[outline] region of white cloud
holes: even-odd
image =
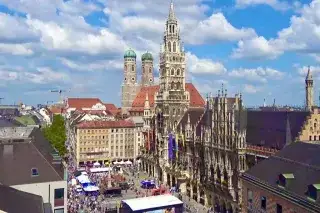
[[[238,48],[233,50],[232,57],[237,59],[242,58],[247,58],[255,60],[256,59],[262,59],[260,58],[269,59],[274,59],[278,56],[283,53],[283,51],[278,49],[276,45],[272,45],[275,43],[273,40],[267,41],[265,38],[260,36],[261,37],[256,37],[252,39],[248,40],[242,40],[238,42]]]
[[[319,78],[320,76],[320,66],[310,66],[310,69],[312,76],[317,77]],[[297,68],[299,75],[300,75],[304,78],[306,77],[309,67],[305,66],[301,66],[303,67],[299,67]]]
[[[253,94],[258,92],[261,91],[261,88],[255,86],[250,84],[245,84],[243,90],[244,88],[244,92],[246,93]]]
[[[25,44],[10,44],[0,43],[0,53],[6,54],[19,55],[32,55],[34,53],[32,49],[29,47],[27,47],[31,45]]]
[[[41,34],[41,43],[44,48],[51,50],[66,52],[76,52],[84,54],[88,54],[93,55],[109,53],[109,54],[122,52],[125,47],[125,43],[116,35],[106,29],[102,29],[98,34],[92,34],[85,32],[75,30],[71,28],[64,28],[53,22],[44,22],[40,20],[28,18],[27,23],[33,30]]]
[[[285,74],[277,70],[269,68],[265,68],[259,67],[258,68],[252,69],[247,69],[241,68],[232,70],[229,74],[229,76],[237,78],[239,78],[254,82],[256,82],[267,83],[269,79],[272,80],[277,80],[282,79],[282,78],[284,75]]]
[[[23,43],[33,41],[35,41],[38,37],[35,33],[30,30],[28,26],[25,22],[23,18],[21,18],[2,13],[0,13],[0,43]]]
[[[78,71],[101,71],[114,70],[118,70],[123,68],[123,61],[121,60],[122,58],[118,60],[107,60],[97,61],[93,63],[84,63],[72,61],[65,58],[62,58],[60,59],[63,64],[71,69]]]
[[[268,40],[262,37],[258,37],[251,39],[246,40],[238,42],[238,48],[233,51],[233,57],[236,58],[264,59],[269,58],[273,59],[280,55],[286,51],[293,51],[305,53],[320,53],[320,16],[319,18],[320,10],[320,0],[313,0],[309,5],[305,5],[301,10],[299,16],[295,15],[291,17],[290,26],[284,29],[279,32],[277,38],[272,39]]]
[[[256,34],[254,30],[250,28],[244,28],[238,29],[231,25],[227,20],[221,12],[216,14],[212,14],[208,19],[202,21],[196,25],[195,29],[191,30],[189,35],[187,33],[186,42],[193,44],[202,44],[207,42],[222,41],[237,41],[243,39],[250,38],[256,36]]]
[[[195,74],[211,74],[220,75],[224,73],[226,73],[227,70],[222,63],[218,62],[214,62],[213,60],[209,59],[201,59],[199,58],[195,55],[189,52],[186,53],[187,59],[187,64],[189,68],[189,70],[188,71]]]
[[[69,80],[69,76],[66,73],[56,72],[47,67],[40,67],[42,68],[38,68],[35,72],[26,72],[22,73],[24,79],[33,83],[40,84],[45,84],[55,82],[61,82]]]
[[[18,73],[13,71],[1,70],[0,71],[0,80],[5,81],[13,81],[18,79]]]
[[[281,0],[236,0],[236,7],[241,8],[243,8],[256,5],[260,5],[265,4],[263,5],[268,5],[277,10],[284,11],[290,9],[291,7],[288,2]]]

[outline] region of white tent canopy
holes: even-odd
[[[96,166],[100,166],[100,163],[98,162],[96,162],[92,165]]]
[[[116,160],[113,164],[117,165],[118,164],[120,163],[117,161]]]
[[[90,183],[91,183],[91,182],[88,177],[87,175],[81,175],[77,177],[77,179],[81,184]]]
[[[126,163],[122,160],[118,163],[122,165]]]
[[[87,192],[99,191],[98,190],[100,189],[96,186],[88,186],[83,189],[83,190]]]
[[[128,161],[125,162],[125,164],[130,165],[132,164],[132,162],[128,160]]]

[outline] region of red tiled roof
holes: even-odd
[[[98,103],[99,103],[103,104],[99,98],[68,98],[68,104],[69,108],[74,108],[78,109],[85,108],[90,108],[94,105]]]
[[[89,111],[85,110],[76,110],[79,112],[91,115],[113,115],[113,113],[112,113],[108,110],[87,110]]]
[[[155,94],[159,89],[159,85],[155,85],[155,86],[142,87],[140,91],[137,95],[135,99],[132,104],[132,107],[130,111],[139,111],[143,110],[146,96],[146,94],[148,94],[149,102],[150,106],[153,107],[155,98],[154,99]],[[186,83],[185,86],[190,95],[190,107],[203,107],[205,104],[205,102],[198,91],[192,83]]]
[[[107,110],[111,111],[112,110],[118,110],[118,109],[114,104],[110,103],[104,103],[105,106]]]
[[[50,106],[48,109],[49,113],[56,114],[60,114],[65,112],[65,109],[61,108],[63,107],[55,106]]]
[[[121,120],[117,121],[86,121],[81,123],[77,125],[77,128],[82,129],[102,128],[123,128],[134,127],[135,125],[132,121],[128,120]]]

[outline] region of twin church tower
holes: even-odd
[[[160,49],[160,58],[159,62],[160,66],[159,75],[159,85],[157,85],[157,90],[153,102],[160,106],[163,111],[171,111],[172,107],[181,109],[181,113],[185,111],[189,103],[189,92],[186,91],[185,84],[185,71],[186,66],[184,49],[181,41],[179,28],[177,19],[175,15],[173,3],[171,1],[168,17],[166,21],[165,30],[163,38],[163,42]],[[148,52],[143,54],[141,58],[142,64],[142,77],[140,82],[137,81],[137,70],[136,61],[137,57],[135,52],[131,48],[124,53],[124,77],[122,85],[122,114],[128,114],[137,95],[142,90],[148,90],[149,87],[154,85],[154,79],[153,56]],[[174,113],[170,116],[179,116],[180,113]]]
[[[137,57],[135,52],[131,48],[125,52],[124,57],[124,77],[122,85],[122,104],[121,102],[122,110],[122,114],[128,114],[128,113],[137,94],[142,87],[152,86],[154,84],[153,63],[153,57],[151,53],[144,53],[141,58],[142,62],[142,77],[141,82],[138,82],[137,75],[137,68],[136,61]]]

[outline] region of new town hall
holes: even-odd
[[[177,186],[181,192],[206,206],[213,206],[216,212],[238,212],[244,208],[242,186],[239,176],[258,162],[269,157],[291,143],[298,141],[319,141],[318,129],[314,127],[314,122],[320,121],[318,110],[313,103],[313,82],[310,69],[306,79],[306,109],[296,109],[289,107],[266,106],[253,109],[248,109],[243,106],[241,93],[229,98],[227,91],[223,86],[216,97],[207,97],[206,102],[201,96],[193,84],[185,82],[186,70],[185,53],[181,41],[179,27],[172,2],[171,3],[162,45],[160,51],[160,68],[159,85],[154,85],[153,66],[153,56],[149,53],[142,54],[142,78],[139,84],[137,80],[136,53],[130,49],[124,54],[124,80],[122,86],[122,113],[132,117],[141,117],[145,123],[143,128],[145,143],[141,151],[142,167],[148,173],[171,186]]]

